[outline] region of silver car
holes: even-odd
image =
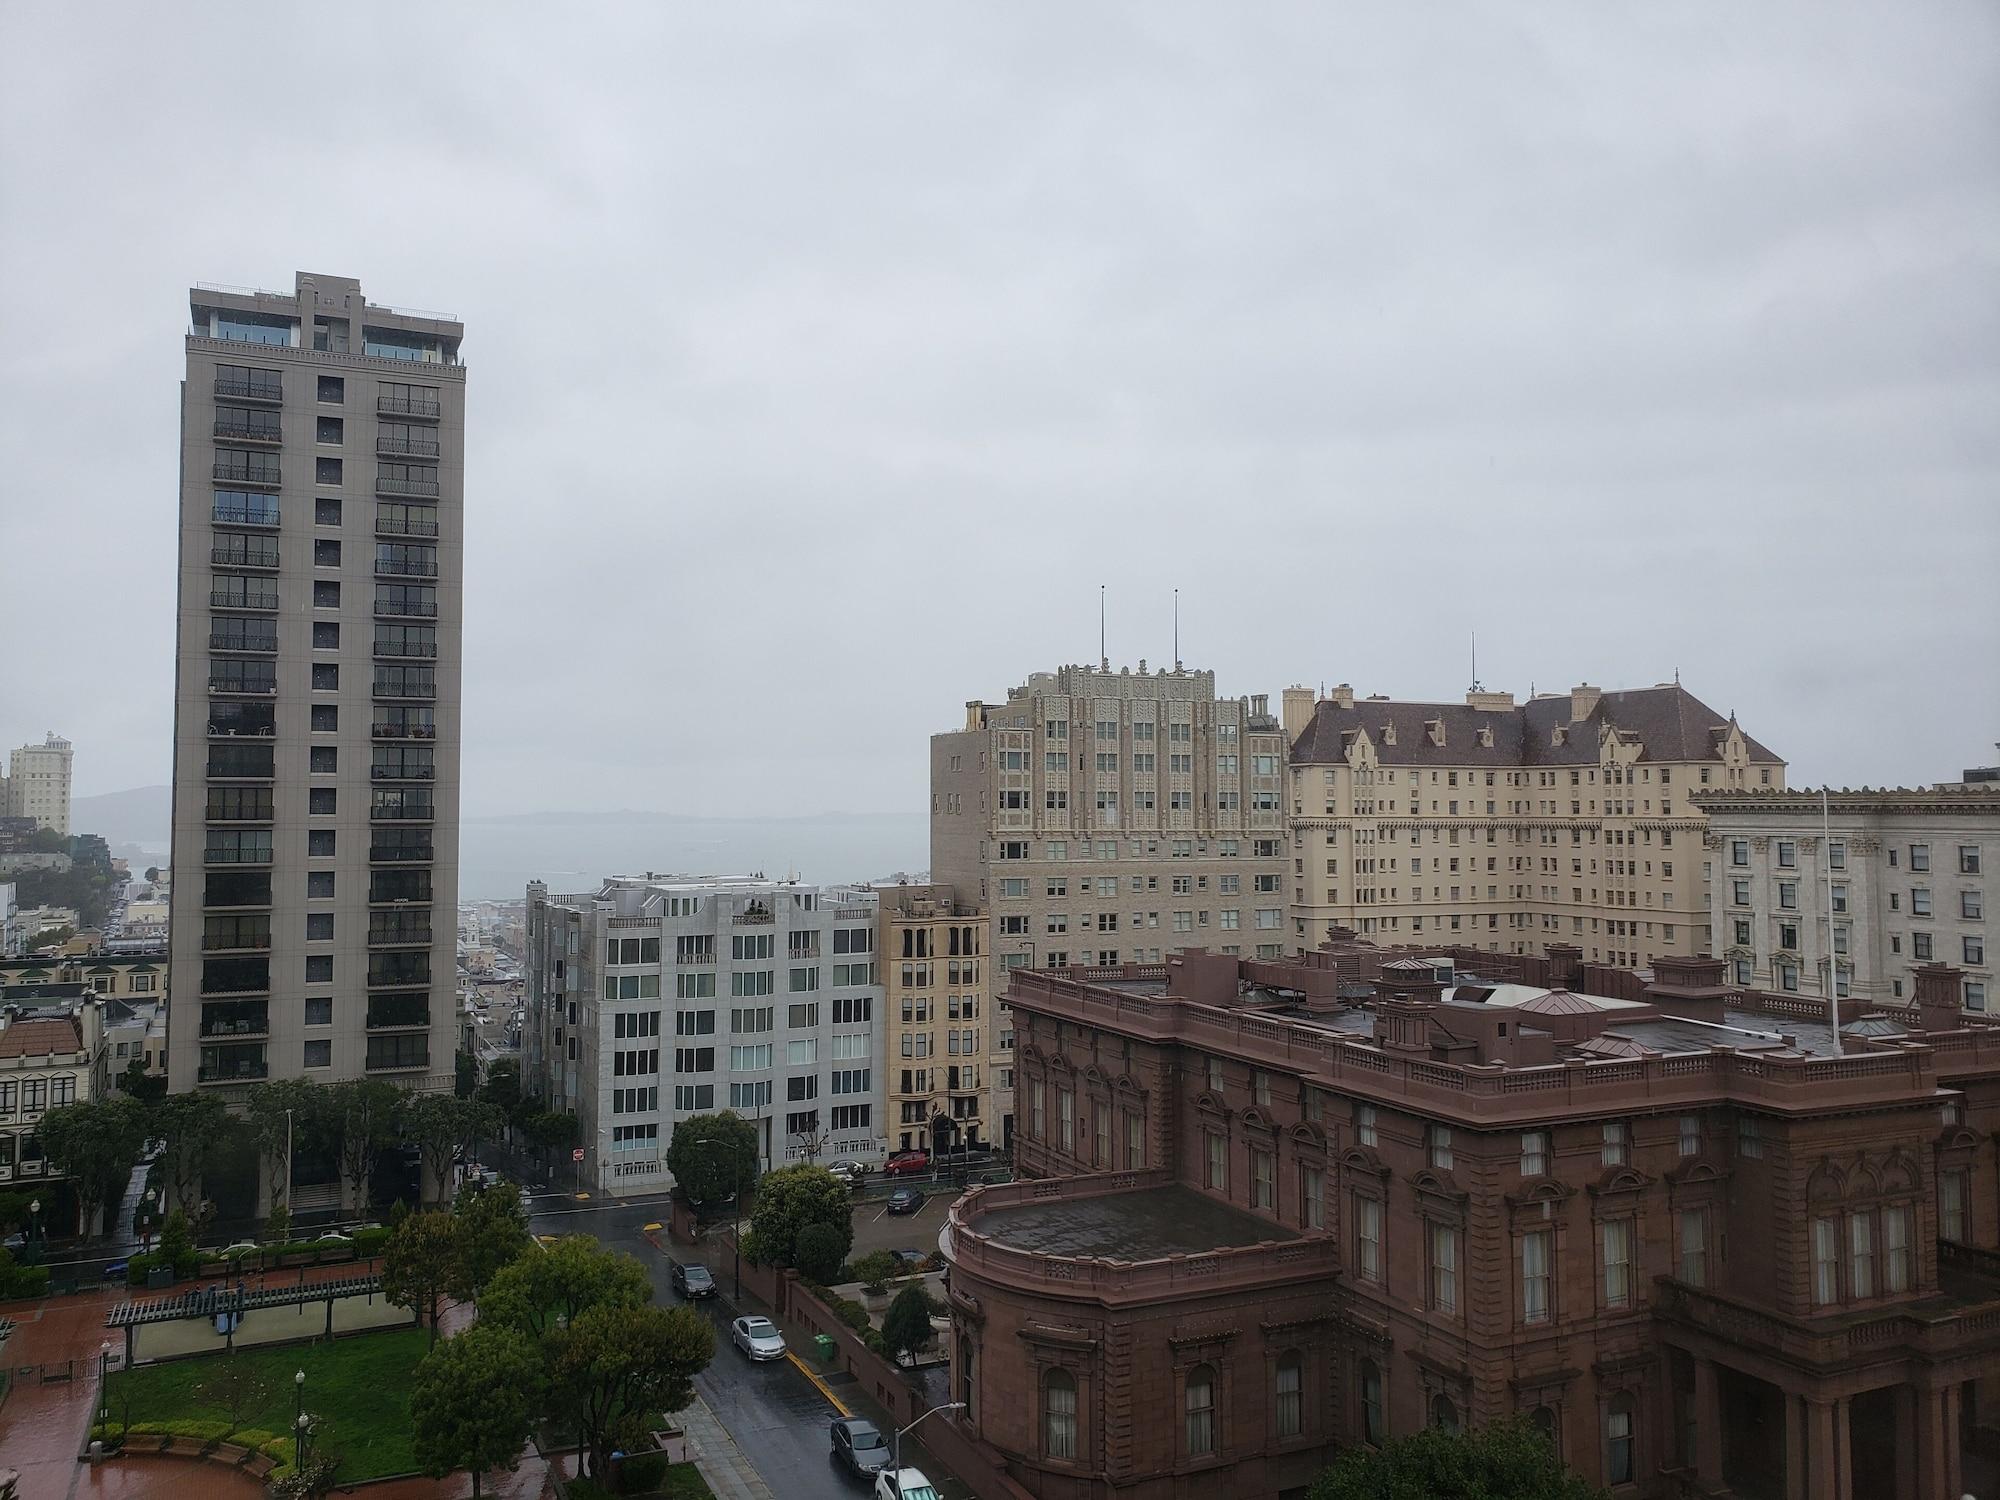
[[[750,1359],[760,1361],[784,1358],[788,1350],[783,1337],[778,1329],[769,1319],[759,1316],[746,1316],[735,1319],[731,1325],[731,1341]]]

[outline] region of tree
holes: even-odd
[[[813,1222],[800,1229],[796,1239],[797,1269],[806,1280],[825,1286],[836,1277],[845,1257],[845,1246],[837,1229],[828,1223]]]
[[[492,1469],[514,1470],[540,1404],[542,1369],[537,1354],[525,1337],[514,1329],[482,1322],[432,1348],[415,1369],[411,1390],[411,1420],[416,1457],[425,1474],[436,1479],[462,1469],[471,1471],[474,1498],[480,1497],[482,1472]]]
[[[155,1105],[167,1095],[167,1083],[164,1077],[148,1073],[142,1060],[134,1058],[117,1077],[116,1084],[120,1091],[147,1106]]]
[[[233,1351],[212,1361],[196,1389],[200,1403],[222,1410],[229,1427],[223,1435],[225,1439],[244,1426],[252,1413],[268,1398],[269,1384],[256,1363],[239,1357]]]
[[[494,1112],[487,1106],[439,1092],[406,1096],[397,1112],[396,1127],[403,1136],[418,1146],[425,1174],[437,1190],[431,1201],[441,1201],[448,1196],[451,1169],[458,1153],[478,1137],[495,1135],[499,1127]]]
[[[121,1191],[143,1146],[145,1135],[143,1112],[136,1100],[114,1093],[102,1099],[60,1106],[45,1113],[35,1131],[49,1160],[70,1178],[80,1209],[83,1235],[94,1236],[99,1212],[109,1195]]]
[[[648,1423],[651,1412],[675,1412],[692,1398],[692,1378],[708,1365],[714,1350],[713,1329],[705,1317],[687,1307],[595,1305],[586,1309],[549,1340],[549,1386],[558,1410],[571,1417],[588,1459],[588,1478],[602,1480],[613,1448],[637,1435]]]
[[[228,1127],[230,1117],[222,1100],[213,1093],[195,1092],[167,1095],[149,1110],[150,1134],[164,1143],[163,1164],[170,1208],[190,1209],[197,1203],[210,1154]]]
[[[160,868],[156,865],[146,867],[143,879],[150,884],[157,884],[160,877]]]
[[[758,1184],[751,1222],[760,1263],[798,1267],[797,1235],[809,1224],[824,1223],[835,1230],[840,1250],[835,1262],[845,1258],[852,1244],[851,1202],[849,1190],[825,1168],[803,1163],[767,1172]]]
[[[521,1080],[518,1059],[502,1057],[491,1064],[475,1095],[478,1100],[496,1110],[503,1120],[511,1124],[522,1102]]]
[[[913,1282],[901,1288],[884,1317],[881,1336],[885,1352],[893,1360],[899,1360],[930,1345],[935,1337],[930,1318],[934,1307],[920,1282]]]
[[[758,1162],[758,1138],[755,1123],[729,1110],[714,1114],[696,1114],[674,1125],[665,1160],[678,1188],[692,1204],[723,1203],[738,1194],[747,1194],[756,1183]]]
[[[454,1095],[461,1100],[470,1100],[474,1095],[478,1081],[477,1061],[473,1054],[460,1050],[454,1054]]]
[[[854,1260],[851,1270],[868,1294],[879,1295],[885,1291],[889,1281],[897,1276],[901,1269],[900,1262],[886,1250],[876,1250]]]
[[[524,1116],[519,1125],[528,1142],[543,1158],[545,1166],[549,1153],[572,1149],[580,1135],[580,1125],[574,1113],[539,1110]]]
[[[431,1328],[431,1344],[436,1346],[441,1306],[458,1268],[458,1225],[448,1212],[425,1212],[411,1215],[393,1230],[383,1249],[381,1280],[384,1297],[393,1304],[411,1308]]]
[[[479,1302],[481,1318],[514,1327],[538,1341],[563,1320],[574,1323],[585,1310],[595,1306],[642,1306],[651,1299],[651,1285],[645,1267],[633,1257],[604,1248],[588,1236],[559,1237],[544,1253],[523,1254],[495,1272]]]
[[[377,1160],[383,1147],[392,1139],[392,1127],[403,1092],[382,1079],[355,1078],[331,1086],[327,1091],[327,1113],[337,1134],[339,1170],[351,1189],[356,1206],[365,1204]]]
[[[322,1131],[325,1118],[325,1089],[308,1078],[289,1078],[254,1084],[247,1092],[245,1106],[269,1183],[269,1202],[274,1208],[281,1200],[289,1206],[292,1157],[298,1144]]]
[[[1601,1500],[1608,1494],[1566,1468],[1547,1437],[1525,1420],[1509,1419],[1465,1432],[1431,1427],[1376,1449],[1358,1447],[1347,1451],[1317,1477],[1309,1492],[1309,1500],[1468,1500]]]
[[[468,1302],[476,1300],[499,1271],[529,1248],[528,1224],[518,1188],[508,1183],[474,1192],[461,1193],[454,1202],[451,1215],[456,1225],[458,1252],[447,1290],[454,1299]]]

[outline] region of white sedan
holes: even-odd
[[[768,1319],[757,1315],[736,1318],[731,1325],[732,1342],[750,1359],[759,1361],[783,1358],[788,1353],[781,1331]]]

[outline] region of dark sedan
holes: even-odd
[[[716,1285],[707,1267],[698,1263],[689,1264],[675,1263],[671,1273],[671,1279],[675,1290],[684,1298],[691,1299],[716,1296]]]
[[[890,1194],[886,1204],[886,1212],[891,1215],[914,1214],[922,1209],[924,1202],[924,1195],[912,1187],[899,1187]]]
[[[856,1416],[833,1419],[829,1429],[832,1452],[854,1476],[865,1479],[874,1476],[890,1466],[892,1455],[886,1439],[872,1423]]]

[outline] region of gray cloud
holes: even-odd
[[[266,6],[8,7],[0,16],[0,579],[6,742],[56,726],[79,741],[79,792],[167,779],[181,292],[194,279],[287,286],[295,268],[358,275],[374,299],[453,311],[468,322],[467,812],[569,807],[775,812],[922,809],[927,735],[1034,669],[1096,655],[1096,585],[1110,584],[1113,658],[1169,657],[1171,588],[1183,589],[1183,654],[1237,693],[1326,680],[1412,697],[1462,692],[1469,629],[1489,685],[1685,682],[1791,759],[1799,780],[1930,780],[1989,756],[2000,725],[1996,396],[2000,396],[2000,24],[1985,6],[1761,5],[1757,7],[896,6],[599,12],[358,5],[315,15]]]

